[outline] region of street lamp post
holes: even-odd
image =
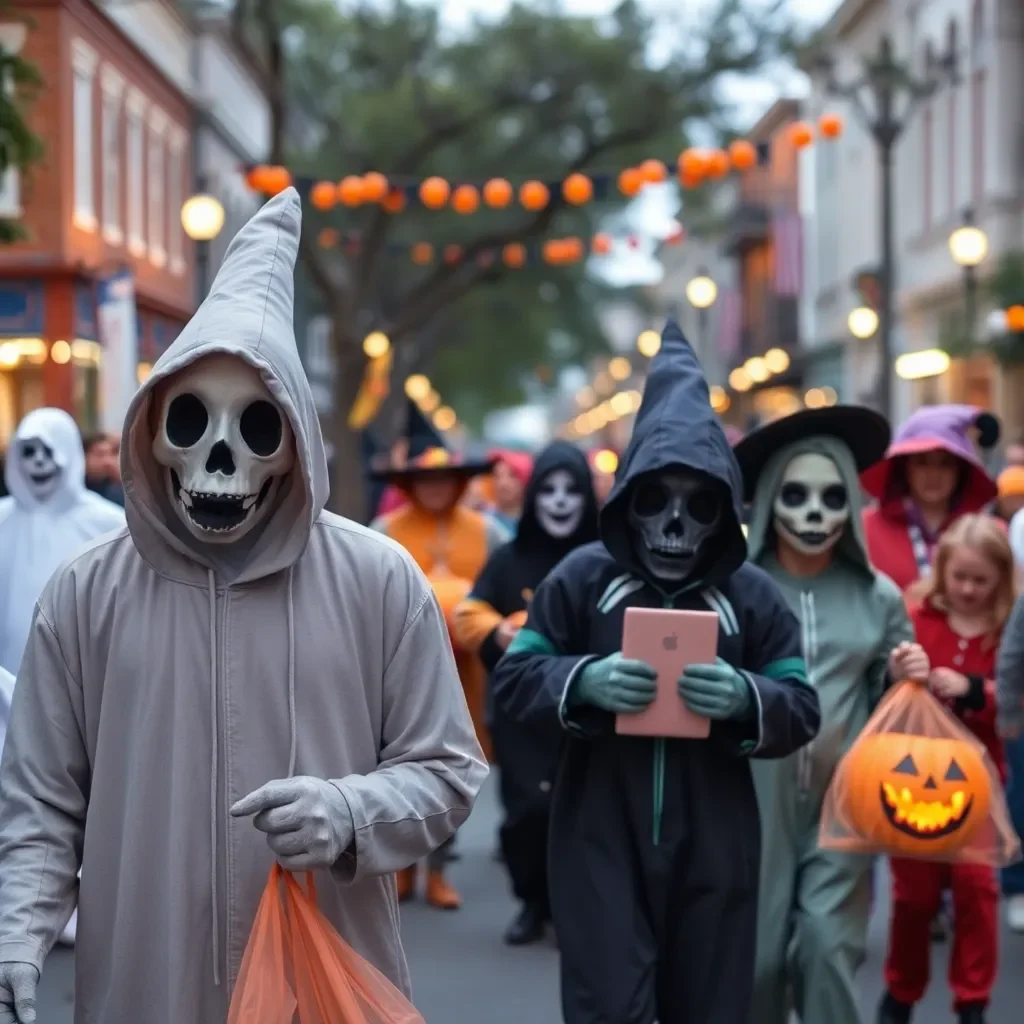
[[[706,270],[702,268],[697,275],[687,283],[685,291],[687,299],[698,312],[698,327],[700,352],[703,357],[707,338],[708,311],[717,299],[718,289],[714,281],[708,274]]]
[[[891,38],[883,34],[876,55],[864,61],[859,76],[844,84],[836,78],[833,58],[823,52],[816,61],[816,68],[823,77],[827,93],[848,102],[875,142],[878,155],[881,184],[881,261],[879,315],[880,370],[877,385],[877,400],[881,413],[891,415],[891,376],[893,368],[893,330],[894,266],[895,262],[893,161],[895,146],[918,106],[934,94],[942,83],[956,79],[956,54],[951,50],[927,71],[927,78],[920,80],[914,77],[907,68],[896,61]]]
[[[195,271],[197,295],[197,305],[205,299],[208,286],[209,243],[218,236],[224,225],[225,213],[222,203],[214,196],[203,191],[203,182],[198,181],[199,191],[183,203],[180,214],[182,226],[186,234],[195,244]]]
[[[977,317],[977,293],[978,289],[977,268],[988,253],[988,239],[984,231],[973,224],[973,211],[969,209],[964,212],[962,226],[956,229],[949,238],[949,248],[952,258],[963,269],[965,305],[964,309],[965,325],[964,341],[969,346],[973,343]]]

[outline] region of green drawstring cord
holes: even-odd
[[[653,754],[653,843],[656,847],[660,842],[664,800],[664,790],[666,763],[666,739],[657,737],[654,741]],[[664,597],[663,608],[670,609],[674,608],[674,597]]]

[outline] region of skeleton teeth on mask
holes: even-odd
[[[555,469],[544,477],[539,486],[536,501],[536,515],[541,528],[554,539],[566,539],[575,533],[583,517],[585,498],[573,476],[567,469]]]
[[[198,361],[173,378],[161,398],[159,425],[153,444],[154,457],[166,470],[171,502],[188,531],[203,542],[224,543],[236,541],[261,522],[272,504],[269,497],[294,465],[293,437],[288,420],[268,391],[258,371],[242,359],[227,355],[214,355]]]
[[[818,453],[808,453],[796,457],[787,465],[773,505],[774,520],[777,536],[790,547],[806,556],[825,553],[838,542],[848,521],[850,513],[848,493],[839,471],[832,459]]]
[[[722,517],[722,499],[719,491],[707,476],[681,468],[673,468],[657,474],[652,474],[637,481],[630,494],[629,522],[638,539],[637,556],[643,566],[654,578],[670,582],[682,582],[697,567],[705,551],[718,532]]]

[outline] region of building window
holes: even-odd
[[[94,156],[94,81],[98,57],[95,51],[78,38],[72,41],[74,156],[74,202],[73,223],[82,230],[95,231],[97,224],[95,204]]]
[[[20,173],[16,166],[8,166],[0,176],[0,216],[8,218],[19,218],[22,214],[20,199]],[[27,27],[23,24],[15,22],[0,25],[0,48],[6,55],[17,56],[21,51],[27,37]],[[15,85],[12,75],[8,74],[0,84],[0,88],[9,96],[15,93]]]
[[[149,142],[147,171],[149,256],[152,263],[162,268],[166,262],[165,239],[166,211],[166,194],[165,137],[167,124],[166,116],[162,111],[154,110],[151,115],[149,125]]]
[[[179,275],[183,273],[185,268],[183,253],[183,229],[181,223],[180,212],[183,202],[184,155],[185,151],[186,135],[182,129],[176,127],[171,130],[169,141],[167,191],[168,233],[168,246],[169,264],[171,272]]]
[[[122,196],[121,181],[122,155],[122,100],[125,81],[111,66],[104,65],[101,71],[101,89],[103,98],[102,115],[102,162],[103,228],[104,238],[111,244],[120,245],[123,240]]]
[[[983,200],[985,188],[986,104],[986,79],[984,63],[984,12],[982,0],[975,0],[972,17],[971,42],[971,136],[971,196],[974,205],[979,205]]]
[[[145,144],[144,117],[146,106],[145,97],[134,87],[128,94],[126,106],[127,154],[127,222],[128,246],[133,255],[140,257],[146,253],[145,230]]]

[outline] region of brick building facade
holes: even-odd
[[[0,24],[0,46],[14,47],[37,66],[45,85],[31,111],[31,123],[46,147],[42,161],[25,173],[10,172],[0,191],[0,212],[21,217],[29,238],[0,252],[0,444],[5,444],[19,418],[35,406],[56,405],[73,413],[84,428],[96,425],[99,409],[98,374],[105,355],[97,327],[96,284],[108,274],[130,267],[135,281],[138,324],[138,361],[143,368],[174,338],[192,311],[194,292],[192,244],[181,228],[180,209],[192,185],[191,128],[194,116],[190,101],[97,5],[87,0],[23,0],[14,7],[30,20]]]

